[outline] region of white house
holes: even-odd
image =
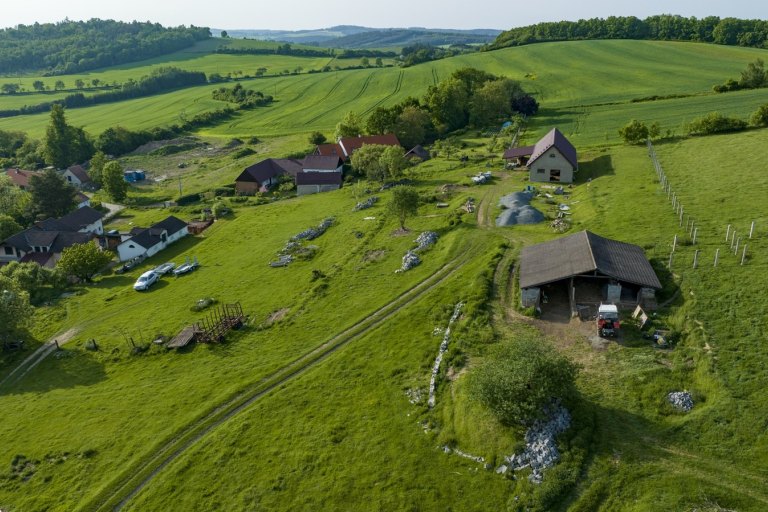
[[[135,228],[132,232],[132,236],[117,246],[118,257],[120,261],[127,261],[137,257],[150,257],[164,249],[172,243],[189,234],[187,224],[183,221],[173,216],[169,216],[168,218],[148,228]]]
[[[554,128],[536,143],[527,164],[530,174],[530,181],[539,182],[549,182],[572,183],[574,179],[574,174],[578,170],[577,153],[574,147],[557,128]]]
[[[63,171],[62,175],[65,179],[69,183],[78,188],[80,188],[93,182],[83,167],[79,165],[74,165]]]

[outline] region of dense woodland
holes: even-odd
[[[150,58],[180,50],[210,37],[210,29],[198,27],[183,27],[166,28],[158,24],[139,22],[126,23],[110,20],[91,19],[87,21],[64,21],[56,23],[25,25],[0,30],[0,73],[11,73],[38,70],[42,70],[51,75],[68,74]]]
[[[721,18],[713,16],[702,18],[691,17],[687,18],[676,15],[655,15],[642,20],[635,17],[621,17],[595,18],[576,21],[545,22],[525,27],[514,28],[499,35],[496,40],[485,48],[489,50],[540,42],[597,39],[626,39],[691,41],[764,48],[768,45],[768,21],[760,20],[744,20],[733,18]]]

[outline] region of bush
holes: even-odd
[[[732,132],[744,130],[747,126],[746,122],[742,120],[734,118],[729,118],[722,115],[717,112],[712,112],[701,118],[697,119],[690,123],[688,130],[688,135],[706,135],[710,134]]]
[[[632,121],[617,131],[626,144],[639,144],[644,142],[649,137],[649,129],[644,123],[637,120],[632,120]]]
[[[248,156],[256,154],[256,152],[253,148],[245,147],[233,152],[232,157],[235,159],[239,159]]]
[[[750,123],[754,126],[764,127],[768,126],[768,104],[762,104],[752,115],[750,119]]]
[[[180,206],[184,206],[200,201],[200,193],[193,193],[185,195],[179,197],[176,202]]]
[[[556,352],[554,348],[541,339],[522,339],[505,343],[494,350],[479,367],[472,372],[470,379],[470,392],[472,397],[490,409],[504,425],[512,425],[526,423],[541,416],[546,405],[556,398],[568,399],[574,395],[575,383],[578,367],[567,359]]]

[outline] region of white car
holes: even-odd
[[[153,269],[142,274],[137,280],[134,285],[134,290],[140,291],[141,290],[146,290],[153,284],[158,280],[159,276]]]

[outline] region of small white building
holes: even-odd
[[[187,223],[173,216],[169,216],[168,218],[148,228],[134,228],[131,232],[132,236],[118,245],[116,250],[120,261],[127,261],[137,257],[142,257],[146,258],[151,257],[167,247],[167,246],[189,234]]]
[[[62,175],[66,181],[79,189],[92,183],[91,178],[83,167],[79,165],[74,165],[63,171]]]
[[[557,128],[554,128],[536,143],[527,164],[530,174],[530,181],[539,182],[572,183],[574,179],[574,174],[578,171],[577,153],[575,148]]]

